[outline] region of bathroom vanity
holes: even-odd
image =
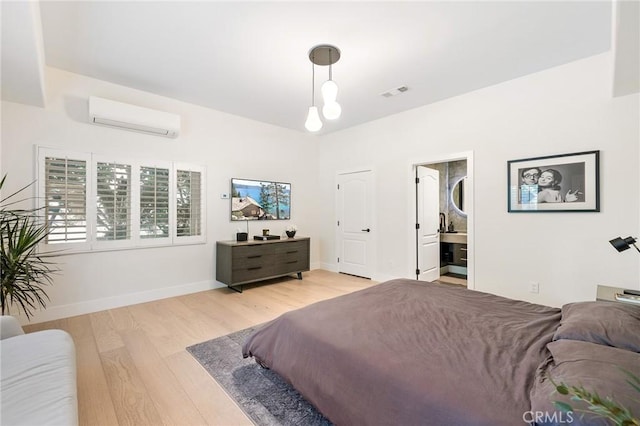
[[[457,232],[459,233],[440,233],[440,250],[441,268],[449,266],[450,272],[466,275],[467,259],[467,233]]]

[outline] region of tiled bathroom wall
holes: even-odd
[[[446,222],[447,230],[452,222],[454,230],[460,232],[467,232],[467,217],[460,214],[456,211],[452,205],[451,196],[451,192],[455,183],[467,174],[467,160],[459,160],[444,163],[430,164],[425,166],[439,171],[440,185],[440,212],[445,214],[446,218]]]

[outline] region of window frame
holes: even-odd
[[[87,202],[91,197],[91,182],[93,181],[91,161],[92,163],[91,155],[87,153],[73,152],[62,150],[48,148],[38,147],[37,162],[37,181],[36,208],[46,212],[47,202],[46,196],[47,192],[47,187],[46,158],[63,158],[67,160],[77,160],[86,162],[85,204],[86,224],[86,237],[85,241],[79,242],[69,242],[49,243],[46,238],[40,245],[40,250],[47,252],[68,251],[78,252],[91,250],[92,225],[90,206]],[[44,224],[47,224],[47,219],[43,216],[41,219]]]
[[[172,233],[175,228],[175,201],[173,196],[174,190],[173,163],[168,161],[139,161],[136,168],[137,172],[134,177],[134,183],[138,189],[135,193],[137,196],[134,200],[136,216],[136,220],[134,225],[135,233],[134,238],[136,239],[139,246],[144,247],[171,246],[173,243]],[[140,173],[142,167],[164,168],[168,169],[168,184],[169,192],[168,196],[169,214],[168,222],[169,230],[167,237],[155,238],[141,238],[140,233],[141,228],[140,223],[141,216],[140,209],[141,196],[140,185]]]
[[[173,211],[175,212],[174,219],[174,224],[172,228],[172,236],[174,241],[174,245],[181,245],[202,243],[206,242],[206,185],[206,167],[183,163],[174,163],[173,176],[174,185],[173,186],[174,193],[172,198],[174,203]],[[200,235],[186,236],[177,236],[177,186],[178,178],[177,180],[178,171],[199,172],[201,180],[200,183],[200,226],[201,224]]]
[[[87,239],[82,242],[61,242],[57,243],[41,242],[40,249],[44,252],[55,252],[66,254],[134,249],[150,247],[165,247],[189,245],[206,243],[206,167],[192,164],[158,160],[134,160],[129,158],[39,146],[36,146],[36,204],[36,208],[43,208],[47,206],[46,193],[47,189],[46,158],[61,158],[86,162],[86,183],[85,202]],[[97,240],[97,162],[116,163],[131,166],[130,201],[130,221],[129,238],[122,240]],[[143,167],[168,169],[169,232],[167,237],[153,238],[142,238],[140,234],[141,202],[140,174]],[[177,237],[177,170],[199,172],[201,177],[200,186],[200,235]]]
[[[88,212],[90,210],[92,214],[91,219],[93,226],[93,231],[91,234],[92,249],[108,249],[125,248],[130,247],[134,242],[133,225],[135,214],[134,209],[134,182],[135,168],[131,162],[119,157],[96,155],[92,155],[92,161],[91,165],[94,177],[91,182],[93,198],[94,202],[87,201]],[[98,176],[97,165],[99,162],[104,163],[115,163],[124,165],[130,167],[130,181],[129,186],[130,190],[129,199],[129,238],[117,240],[98,240],[97,236],[98,230],[97,216],[98,210],[97,206],[98,190]]]

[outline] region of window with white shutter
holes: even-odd
[[[177,169],[176,174],[176,237],[198,236],[202,235],[202,211],[201,172],[197,171]]]
[[[54,250],[65,244],[62,254],[82,252],[183,244],[198,244],[206,241],[205,216],[205,168],[197,166],[159,161],[135,161],[107,158],[93,154],[38,147],[38,207],[42,208],[46,222],[51,232],[42,248]]]
[[[86,242],[88,237],[87,218],[87,161],[60,157],[48,156],[44,155],[44,214],[46,222],[51,231],[46,240],[47,244],[63,243]]]
[[[127,240],[131,237],[131,165],[115,163],[96,162],[96,241]]]
[[[170,235],[170,207],[169,203],[170,197],[170,188],[169,184],[170,170],[166,168],[150,167],[140,166],[140,228],[139,235],[141,239],[147,239],[168,238]]]

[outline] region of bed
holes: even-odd
[[[546,375],[575,380],[574,360],[565,360],[574,352],[580,355],[578,364],[588,358],[591,348],[573,347],[580,343],[620,352],[599,354],[609,364],[627,363],[623,366],[640,376],[640,339],[637,335],[640,323],[640,307],[622,306],[622,316],[605,309],[603,315],[625,330],[618,333],[600,330],[601,323],[581,331],[583,319],[592,317],[593,305],[572,304],[573,311],[543,306],[450,286],[405,279],[397,279],[287,313],[266,324],[251,335],[243,345],[243,357],[253,356],[259,364],[278,373],[336,425],[512,425],[534,423],[534,413],[556,411],[551,403],[553,388]],[[613,376],[621,374],[618,368],[604,369],[597,359],[598,369],[589,363],[585,368],[590,371],[585,384],[610,383],[615,395],[627,398],[629,393],[624,378],[611,383]],[[618,303],[593,302],[600,306],[621,308]],[[568,317],[579,320],[577,326]],[[604,377],[590,377],[601,373]]]

